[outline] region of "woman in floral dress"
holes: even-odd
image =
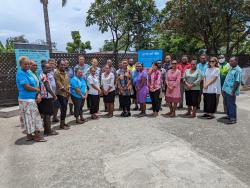
[[[141,112],[139,115],[140,116],[145,116],[146,114],[146,100],[148,92],[147,79],[147,72],[143,69],[143,65],[142,64],[138,64],[139,74],[136,83],[136,91],[137,91],[136,95],[138,104],[140,104],[140,108]]]

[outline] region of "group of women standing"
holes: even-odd
[[[151,68],[145,69],[142,63],[133,64],[133,60],[124,59],[119,64],[119,68],[117,71],[112,65],[112,61],[108,60],[106,65],[100,70],[97,59],[92,59],[91,66],[85,63],[85,59],[81,54],[78,58],[78,64],[71,70],[66,60],[61,59],[57,61],[57,67],[53,59],[47,61],[42,61],[42,72],[38,77],[36,73],[37,67],[35,62],[31,61],[26,57],[20,57],[20,70],[17,72],[16,81],[19,92],[19,103],[21,114],[20,118],[21,124],[25,128],[27,135],[27,140],[46,141],[40,134],[42,127],[47,135],[57,135],[58,133],[51,128],[51,117],[53,114],[53,121],[57,122],[57,112],[56,108],[60,108],[60,128],[65,130],[69,129],[69,125],[65,122],[68,102],[70,97],[74,106],[74,114],[77,124],[81,124],[87,121],[83,116],[83,106],[87,100],[88,106],[92,119],[99,119],[98,114],[99,110],[100,96],[103,96],[104,105],[107,112],[106,117],[111,118],[114,114],[114,105],[116,93],[118,94],[122,117],[127,117],[131,116],[131,99],[133,95],[140,108],[140,113],[136,115],[140,117],[146,116],[146,103],[149,95],[152,103],[152,117],[157,117],[161,108],[162,99],[164,95],[169,111],[166,115],[171,118],[176,117],[177,103],[181,104],[183,100],[182,93],[182,88],[184,85],[187,111],[183,116],[191,118],[196,118],[196,112],[200,105],[199,97],[203,93],[204,99],[204,113],[203,118],[212,119],[217,108],[218,100],[218,96],[221,92],[220,70],[218,65],[219,61],[216,57],[211,57],[209,62],[203,62],[202,65],[197,66],[197,60],[193,60],[189,64],[184,57],[183,62],[179,63],[175,60],[171,60],[170,56],[166,56],[166,62],[162,63],[161,61],[153,62]],[[199,67],[207,68],[201,70]]]
[[[203,93],[204,103],[204,115],[201,117],[208,119],[213,119],[215,113],[217,109],[217,98],[220,93],[221,95],[221,84],[220,77],[219,62],[216,57],[211,57],[207,65],[208,66],[203,77],[201,70],[198,69],[197,64],[197,60],[192,60],[190,64],[188,62],[189,67],[184,72],[182,77],[180,65],[176,60],[172,60],[169,65],[169,69],[165,73],[165,79],[162,78],[161,74],[161,70],[163,66],[160,61],[153,63],[150,71],[144,71],[140,68],[141,73],[138,80],[137,92],[138,96],[138,102],[140,103],[142,112],[140,113],[145,115],[145,108],[147,92],[147,88],[148,88],[153,110],[152,116],[157,117],[161,106],[161,92],[164,91],[166,101],[169,108],[169,112],[165,114],[170,117],[176,117],[176,112],[177,106],[183,99],[181,95],[181,84],[183,84],[185,89],[185,96],[187,108],[187,112],[183,115],[184,117],[195,118],[197,110],[200,106],[199,101],[199,97],[201,93]],[[144,87],[140,87],[142,81]],[[139,96],[143,92],[143,97]],[[161,81],[163,83],[161,86]],[[201,82],[203,83],[201,86]]]
[[[78,79],[76,77],[70,80],[70,87],[72,91],[71,93],[78,92],[82,98],[80,100],[82,101],[80,106],[75,103],[73,98],[74,107],[74,111],[81,111],[81,117],[80,121],[76,118],[76,123],[84,123],[86,120],[82,116],[82,110],[85,100],[89,101],[88,102],[88,107],[90,111],[91,117],[93,119],[97,119],[99,118],[98,114],[99,110],[100,96],[102,94],[105,105],[105,107],[108,113],[104,116],[109,117],[113,117],[114,108],[115,92],[115,76],[112,71],[112,64],[108,63],[104,66],[102,70],[98,67],[98,63],[97,59],[92,59],[91,64],[93,66],[89,66],[86,72],[82,71],[81,67],[87,66],[85,64],[81,65],[80,63],[75,69],[75,73],[79,76],[77,84],[73,81]],[[81,55],[78,60],[81,61],[80,58],[85,58]]]

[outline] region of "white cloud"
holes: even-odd
[[[72,40],[71,37],[71,31],[75,30],[79,30],[82,36],[82,40],[86,41],[87,40],[91,41],[92,49],[91,51],[98,51],[102,47],[104,39],[111,39],[111,33],[105,33],[103,34],[99,31],[97,26],[85,27],[85,20],[89,6],[95,0],[69,0],[65,7],[61,7],[61,0],[49,0],[49,12],[50,24],[52,40],[56,42],[58,50],[65,51],[66,43]],[[24,34],[27,39],[32,42],[38,39],[42,39],[45,40],[45,30],[42,5],[39,0],[8,0],[2,1],[0,8],[0,40],[4,42],[8,37],[13,36]],[[156,3],[158,8],[164,7],[166,0],[157,0]]]

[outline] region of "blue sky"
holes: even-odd
[[[68,0],[67,4],[63,9],[61,6],[61,0],[49,0],[49,12],[51,32],[52,40],[57,43],[57,49],[61,51],[65,51],[66,45],[67,42],[71,41],[71,31],[75,30],[79,30],[84,41],[89,40],[91,41],[92,48],[91,52],[99,51],[103,44],[104,40],[111,39],[111,35],[107,33],[102,34],[102,33],[98,31],[98,27],[94,26],[86,27],[85,24],[86,13],[90,5],[94,0]],[[0,13],[0,41],[5,42],[6,38],[13,36],[24,35],[31,42],[41,39],[45,40],[45,34],[44,21],[42,7],[39,0],[1,0]],[[158,8],[162,9],[164,7],[166,0],[156,0],[156,4]]]

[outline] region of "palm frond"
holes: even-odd
[[[62,7],[64,7],[66,5],[67,1],[68,0],[62,0]]]
[[[40,3],[47,5],[48,4],[48,0],[40,0]]]
[[[67,1],[68,0],[62,0],[62,7],[64,7],[66,5]],[[48,4],[48,0],[40,0],[40,3],[44,4],[42,3]]]

